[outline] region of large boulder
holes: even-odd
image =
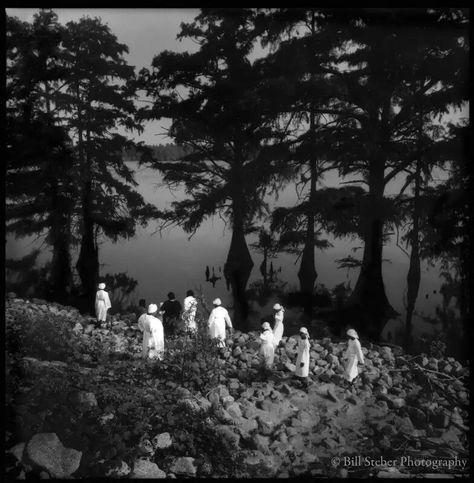
[[[76,450],[71,448],[65,448],[55,433],[40,433],[33,436],[28,442],[25,449],[28,458],[33,465],[45,470],[54,478],[66,478],[72,475],[79,467],[82,456],[82,452]]]
[[[171,472],[177,475],[195,477],[196,475],[197,468],[195,464],[195,459],[191,457],[180,457],[175,459],[172,463],[170,467],[170,472]]]
[[[134,464],[133,471],[129,477],[134,479],[149,478],[163,479],[166,478],[166,473],[159,468],[156,464],[146,459],[137,459]]]

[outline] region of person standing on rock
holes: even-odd
[[[274,342],[274,347],[277,348],[281,340],[283,334],[284,328],[283,322],[284,316],[284,309],[278,302],[273,306],[274,314],[274,324],[273,328]]]
[[[295,375],[301,382],[306,389],[308,385],[309,366],[310,358],[310,350],[309,335],[308,331],[305,327],[301,327],[299,333],[299,337],[297,349],[297,357],[295,367]]]
[[[268,373],[271,369],[274,361],[274,338],[272,330],[270,325],[267,321],[262,324],[262,332],[260,335],[261,343],[260,350],[260,354],[262,366],[263,371]]]
[[[364,364],[364,357],[362,351],[361,346],[357,332],[353,329],[349,329],[346,333],[349,338],[348,345],[344,358],[347,360],[345,367],[345,375],[347,380],[352,384],[354,380],[358,375],[358,363]]]
[[[158,310],[157,304],[150,304],[147,313],[141,316],[138,322],[139,329],[143,332],[142,355],[145,358],[157,358],[161,359],[164,351],[164,334],[163,325],[160,319],[156,317]]]
[[[105,291],[105,287],[106,287],[105,283],[100,283],[98,286],[98,291],[96,292],[95,305],[95,310],[97,322],[98,326],[102,322],[106,322],[107,318],[107,311],[111,308],[111,304],[109,296],[107,291]]]
[[[180,302],[175,298],[175,294],[172,292],[168,292],[168,300],[165,301],[160,308],[163,314],[163,322],[167,329],[167,335],[171,335],[177,332],[178,328],[178,323],[179,317],[181,313],[182,308]]]
[[[213,302],[214,308],[211,312],[208,321],[209,335],[213,338],[217,338],[219,341],[219,347],[225,347],[226,329],[226,325],[231,331],[233,327],[231,320],[229,315],[227,309],[221,306],[221,302],[220,298],[216,298]]]
[[[192,290],[188,290],[186,294],[186,298],[184,299],[183,306],[183,311],[182,318],[184,322],[185,326],[185,330],[188,331],[194,332],[197,330],[196,321],[196,315],[198,303],[196,299]]]

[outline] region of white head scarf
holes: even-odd
[[[273,307],[274,310],[279,311],[283,309],[283,307],[278,303],[276,303]]]
[[[345,333],[349,336],[354,338],[359,339],[359,337],[357,333],[354,329],[350,329]]]
[[[220,304],[222,303],[220,298],[216,298],[215,300],[214,298],[213,305],[218,306],[222,305]]]
[[[148,307],[148,314],[153,314],[157,312],[158,310],[158,308],[156,304],[150,304]]]
[[[299,332],[304,334],[309,335],[308,331],[306,327],[301,327],[299,331]]]

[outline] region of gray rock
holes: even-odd
[[[77,391],[79,392],[74,393],[73,399],[76,404],[80,410],[86,411],[94,408],[98,406],[98,403],[94,393],[82,391]]]
[[[240,435],[244,438],[248,438],[250,434],[258,428],[258,424],[256,419],[252,419],[242,418],[236,426],[236,428]]]
[[[146,459],[139,459],[134,462],[133,471],[129,477],[133,479],[142,478],[151,478],[162,479],[166,478],[166,473],[159,468],[156,464]]]
[[[233,349],[232,356],[234,357],[238,357],[242,354],[242,350],[241,347],[237,346]]]
[[[177,475],[188,476],[195,477],[197,469],[195,463],[195,459],[191,457],[179,457],[173,461],[170,467],[170,472],[171,472]]]
[[[10,448],[9,452],[14,455],[17,460],[21,462],[23,458],[24,451],[26,444],[25,442],[21,442],[11,447],[13,448]]]
[[[230,426],[224,425],[219,425],[214,428],[216,432],[226,443],[230,448],[234,449],[238,449],[240,440],[240,435],[233,431]]]
[[[66,478],[73,474],[79,467],[82,455],[82,452],[69,448],[65,448],[55,433],[40,433],[33,436],[28,442],[26,446],[26,453],[30,461],[36,466],[47,471],[53,478]]]
[[[269,455],[265,455],[261,452],[256,450],[243,452],[242,468],[248,474],[250,478],[270,478],[274,476],[278,470],[279,466],[275,457]]]
[[[157,449],[165,449],[171,447],[172,443],[172,440],[170,435],[168,432],[164,432],[155,436],[152,440],[152,445]]]
[[[427,419],[426,415],[423,411],[418,408],[411,406],[407,406],[406,409],[413,424],[420,429],[424,427],[427,421]]]
[[[120,465],[115,466],[111,468],[106,472],[106,476],[114,478],[118,478],[127,476],[131,473],[131,469],[126,462],[122,461],[121,461]]]
[[[242,413],[240,407],[240,405],[236,402],[232,402],[234,403],[229,404],[226,408],[227,413],[231,416],[233,420],[242,418]]]
[[[258,434],[254,434],[251,440],[251,444],[254,449],[259,451],[263,453],[264,454],[271,454],[271,452],[269,448],[269,444],[270,442],[269,437],[263,436],[257,433]]]
[[[257,418],[259,430],[264,435],[268,435],[272,434],[275,428],[275,423],[269,414],[268,416],[265,415],[259,415]]]
[[[139,444],[137,449],[140,455],[145,456],[151,456],[153,455],[155,451],[154,447],[151,442],[147,439],[143,439]]]

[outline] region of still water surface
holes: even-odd
[[[135,302],[144,297],[147,303],[165,301],[168,291],[173,291],[181,301],[188,289],[202,291],[209,303],[216,297],[220,297],[225,305],[229,306],[232,302],[231,294],[227,290],[222,272],[230,243],[231,230],[220,217],[216,215],[204,221],[192,238],[179,227],[170,228],[159,232],[156,222],[152,222],[145,228],[138,228],[135,238],[114,243],[106,239],[100,245],[101,274],[124,272],[139,282],[132,298]],[[362,257],[362,248],[353,253],[352,248],[363,245],[360,240],[327,238],[334,246],[324,251],[316,250],[317,283],[325,285],[329,289],[342,282],[349,282],[354,287],[359,270],[338,269],[335,260],[351,255]],[[383,275],[389,300],[397,311],[404,315],[403,299],[409,259],[396,245],[394,235],[389,243],[384,247],[384,254]],[[137,188],[147,201],[163,209],[168,208],[172,201],[184,198],[184,191],[172,192],[162,184],[159,172],[146,168],[138,168],[137,163],[129,162],[129,166],[136,171]],[[423,262],[419,295],[415,310],[421,315],[433,315],[437,305],[441,305],[439,267],[430,267]],[[281,280],[288,283],[287,288],[298,288],[296,255],[281,253],[273,261],[274,269],[281,269],[279,276]],[[7,236],[6,258],[20,258],[41,244],[30,239],[17,239]],[[268,198],[272,206],[292,206],[298,200],[294,186],[288,186],[279,195],[278,200]],[[259,267],[263,257],[250,248],[254,264],[249,284],[261,278]],[[415,323],[415,333],[431,332],[431,326],[417,317]],[[335,173],[327,173],[322,186],[338,186],[340,180]],[[214,287],[206,280],[205,271],[207,265],[219,278]],[[387,195],[395,192],[403,180],[395,180],[386,190]],[[40,261],[44,261],[51,256],[43,244]],[[256,234],[246,237],[249,244],[257,240]]]

